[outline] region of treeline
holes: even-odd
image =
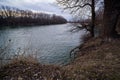
[[[19,26],[20,24],[20,26],[24,25],[22,26],[31,25],[43,25],[58,24],[62,24],[67,22],[67,20],[61,16],[60,16],[53,14],[39,13],[35,13],[29,10],[21,10],[17,8],[6,6],[0,6],[0,26]]]

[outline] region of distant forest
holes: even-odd
[[[61,16],[60,16],[53,14],[48,14],[44,13],[40,12],[42,13],[33,12],[29,10],[22,10],[17,8],[6,6],[0,6],[0,26],[28,26],[32,25],[30,26],[35,25],[43,25],[58,24],[62,24],[67,22],[67,20]]]

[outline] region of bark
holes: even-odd
[[[120,15],[117,11],[114,15],[115,15],[114,18],[115,16],[115,20],[113,22],[113,26],[111,30],[113,30],[111,32],[111,36],[115,38],[119,37],[118,32],[116,30],[117,24],[119,19],[119,15]]]
[[[104,9],[103,22],[103,26],[102,31],[103,29],[102,36],[102,37],[107,39],[107,40],[111,38],[114,38],[117,34],[116,27],[118,20],[119,13],[118,12],[115,8],[114,6],[116,5],[112,3],[114,2],[111,0],[104,0]]]
[[[91,10],[92,16],[92,21],[90,33],[91,33],[91,37],[94,37],[94,32],[95,20],[95,2],[96,1],[92,0]]]

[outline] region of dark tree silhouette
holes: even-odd
[[[33,13],[32,11],[28,10],[21,10],[17,8],[6,6],[0,6],[0,25],[6,26],[10,26],[11,24],[11,26],[26,25],[43,25],[58,24],[62,24],[67,22],[67,20],[61,16],[55,15],[56,14],[51,15],[53,14],[39,13]]]
[[[102,29],[103,29],[103,34],[101,35],[105,38],[107,39],[105,40],[110,40],[108,39],[118,37],[118,34],[116,30],[116,26],[119,18],[120,12],[120,0],[104,0],[104,17],[103,15],[104,19],[103,18],[104,23],[103,21],[104,25]]]

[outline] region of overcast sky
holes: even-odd
[[[27,9],[35,11],[40,11],[54,14],[61,15],[67,19],[69,19],[67,20],[71,19],[71,15],[69,13],[65,12],[63,12],[63,10],[58,6],[57,5],[55,0],[0,0],[0,4],[5,5],[16,7],[22,9]]]

